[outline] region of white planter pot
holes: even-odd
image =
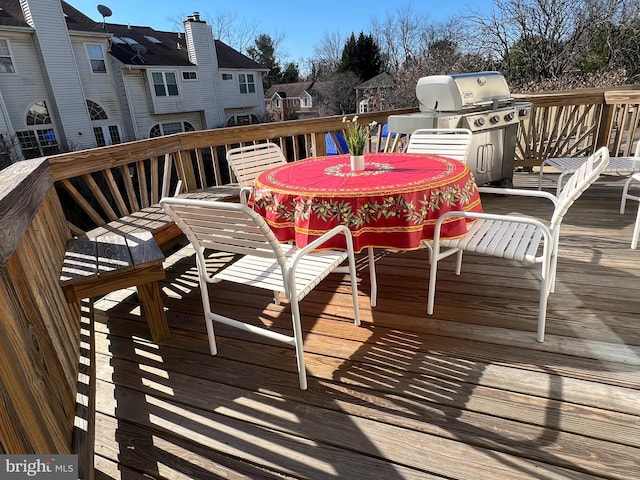
[[[350,166],[352,171],[359,171],[364,170],[365,166],[365,159],[364,155],[350,155]]]

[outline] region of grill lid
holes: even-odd
[[[507,83],[502,74],[495,71],[469,73],[448,75],[439,75],[423,77],[418,80],[416,88],[416,95],[418,99],[420,110],[424,112],[456,112],[484,108],[491,108],[495,109],[513,102]]]

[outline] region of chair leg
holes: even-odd
[[[434,251],[431,260],[428,290],[427,309],[427,314],[432,315],[434,311],[435,294],[436,282],[437,270],[439,258],[439,252]]]
[[[352,249],[349,249],[348,254],[348,266],[351,284],[353,304],[354,316],[354,322],[356,326],[360,326],[361,322],[360,316],[358,294],[357,275],[357,271],[356,271],[354,254]]]
[[[208,285],[201,277],[200,282],[200,287],[206,327],[210,351],[211,355],[217,355],[217,347],[215,337],[215,333],[214,329],[213,320],[211,316],[211,307],[209,297],[208,289]]]
[[[550,287],[553,281],[550,277],[551,273],[551,265],[542,264],[542,274],[540,289],[539,311],[536,340],[541,343],[544,342],[544,338],[546,322],[546,313]]]
[[[291,309],[294,335],[294,342],[299,379],[300,389],[305,391],[307,388],[307,384],[306,369],[304,359],[304,353],[302,336],[300,316],[299,304],[297,300],[292,301],[290,305]]]
[[[631,248],[635,250],[637,247],[640,234],[640,202],[638,205],[638,211],[636,217],[636,218],[633,235],[631,244]]]
[[[368,247],[368,256],[371,292],[370,295],[370,303],[371,307],[375,307],[377,304],[377,279],[375,267],[375,260],[374,251],[372,247]]]
[[[196,261],[199,278],[199,284],[202,302],[209,345],[211,355],[217,355],[217,348],[213,323],[211,306],[208,288],[208,283],[206,280],[206,267],[204,261],[200,257],[200,255],[196,255]]]
[[[620,214],[624,214],[625,212],[626,202],[628,194],[629,187],[633,180],[633,176],[630,176],[625,182],[623,188],[622,194],[621,197],[620,210]]]

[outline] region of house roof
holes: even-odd
[[[301,97],[304,92],[309,92],[315,82],[296,82],[294,83],[280,84],[274,85],[269,88],[265,94],[265,98],[270,98],[277,94],[283,98],[294,98]]]
[[[189,60],[184,33],[158,31],[146,26],[134,26],[96,22],[63,0],[62,5],[66,18],[67,26],[70,31],[111,33],[114,37],[111,43],[110,54],[126,65],[177,66],[194,66]],[[215,40],[216,49],[219,68],[261,70],[268,71],[266,68],[219,40]],[[0,26],[13,26],[28,27],[20,5],[20,0],[0,0]],[[134,41],[119,40],[126,38]]]
[[[395,82],[394,78],[387,72],[383,72],[362,83],[355,88],[360,89],[374,87],[383,87],[394,86]]]
[[[246,56],[219,40],[215,40],[218,64],[218,68],[240,69],[244,69],[268,71],[269,69],[265,67]]]
[[[149,27],[139,26],[132,26],[106,23],[105,29],[114,35],[111,44],[110,53],[121,62],[126,65],[193,66],[189,59],[184,35],[173,32],[160,32]]]
[[[63,11],[66,15],[67,26],[69,30],[93,32],[103,31],[101,23],[97,23],[69,4],[63,1],[62,4]],[[29,27],[26,21],[20,4],[20,0],[0,0],[0,26],[6,26]]]

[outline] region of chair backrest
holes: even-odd
[[[193,246],[201,261],[204,261],[203,253],[204,249],[212,249],[225,252],[243,255],[251,255],[269,258],[277,258],[280,265],[284,266],[286,262],[280,245],[269,226],[261,216],[245,205],[239,203],[166,197],[161,199],[160,203],[166,213],[184,233]]]
[[[561,223],[570,206],[578,199],[585,190],[597,180],[601,173],[607,166],[610,158],[608,147],[602,147],[592,154],[582,166],[576,170],[563,187],[558,196],[558,201],[552,217],[550,226],[552,230]]]
[[[411,134],[406,151],[408,153],[428,153],[440,155],[464,162],[466,161],[472,138],[472,133],[469,129],[459,128],[436,128],[434,129],[418,129]]]
[[[239,147],[228,150],[226,156],[227,161],[238,181],[240,187],[252,187],[257,176],[266,170],[279,164],[287,163],[283,153],[279,146],[273,143],[264,143]]]

